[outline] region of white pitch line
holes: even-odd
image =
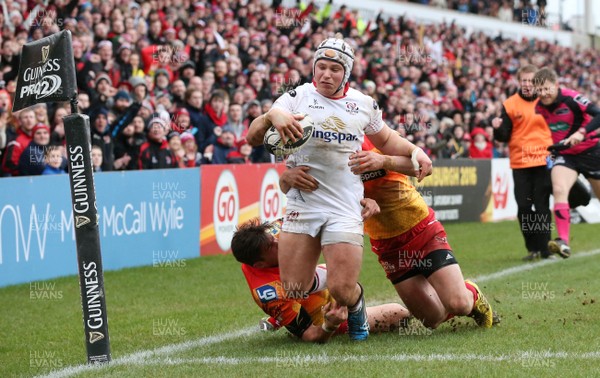
[[[206,337],[181,343],[168,345],[151,350],[141,351],[112,360],[110,364],[80,365],[68,367],[48,374],[41,377],[56,378],[66,377],[86,372],[119,365],[140,364],[147,363],[149,357],[154,357],[168,354],[176,352],[180,352],[197,347],[208,346],[206,345],[217,344],[229,340],[251,335],[258,332],[258,327],[255,326],[231,332]]]
[[[255,326],[244,329],[206,337],[181,343],[168,345],[151,350],[144,350],[112,360],[108,365],[104,364],[94,365],[76,365],[52,372],[47,375],[38,377],[55,378],[67,377],[89,371],[99,370],[104,368],[108,368],[112,366],[134,364],[138,365],[153,364],[158,360],[150,360],[149,357],[155,357],[183,351],[198,347],[219,343],[244,336],[249,336],[258,332],[258,327]],[[473,280],[477,282],[483,282],[488,281],[555,263],[559,263],[562,259],[558,260],[543,260],[534,263],[508,268],[495,273],[475,277]],[[219,357],[214,358],[194,359],[188,361],[210,361],[213,359],[227,364],[227,361],[246,360],[243,358]],[[588,257],[600,254],[600,249],[583,252],[572,255],[570,259]],[[594,352],[592,353],[585,353],[580,355],[582,359],[596,358],[600,357],[600,352]],[[392,355],[384,358],[403,358],[410,355]],[[461,355],[464,356],[475,356],[471,359],[476,360],[484,357],[480,355]],[[348,356],[359,359],[366,358],[373,358],[368,356]],[[422,357],[433,358],[430,356],[444,356],[442,355],[419,355]],[[168,359],[171,361],[187,361],[189,360],[175,359]],[[565,354],[566,352],[555,353],[557,357]],[[331,358],[336,359],[341,357],[327,357],[331,362]],[[252,362],[262,362],[257,359]],[[382,356],[374,356],[378,358]]]
[[[478,276],[472,279],[476,282],[482,282],[489,281],[500,278],[510,275],[534,269],[543,266],[557,263],[561,263],[563,259],[559,258],[550,260],[549,259],[545,259],[532,263],[513,267],[502,270],[491,274]],[[588,257],[600,254],[600,249],[597,249],[574,254],[569,259],[575,259]]]
[[[191,364],[212,365],[216,364],[221,365],[266,364],[279,364],[298,367],[305,364],[330,364],[336,362],[429,362],[468,362],[473,361],[502,362],[526,362],[533,366],[542,364],[542,360],[557,359],[584,360],[600,359],[599,351],[578,353],[574,352],[525,351],[499,355],[487,354],[404,354],[380,355],[351,355],[305,354],[290,355],[290,353],[284,353],[280,356],[246,357],[228,357],[224,356],[197,358],[174,358],[168,357],[144,361],[138,360],[132,363],[145,366],[152,365],[172,365]]]

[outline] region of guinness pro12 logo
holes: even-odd
[[[51,72],[59,72],[61,68],[60,59],[49,59],[50,51],[50,45],[46,45],[41,47],[41,59],[36,66],[28,67],[24,70],[22,79],[24,84],[20,89],[19,96],[21,98],[28,96],[35,95],[35,99],[41,99],[54,94],[61,88],[62,80],[60,76]]]

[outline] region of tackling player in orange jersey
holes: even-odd
[[[355,174],[360,174],[364,183],[365,197],[375,199],[380,206],[381,212],[365,221],[365,230],[370,238],[373,252],[377,254],[380,263],[408,310],[427,327],[434,328],[454,316],[466,315],[472,317],[480,327],[490,328],[495,321],[491,306],[476,284],[463,278],[461,270],[448,242],[444,227],[435,217],[434,211],[428,207],[421,196],[405,175],[397,172],[415,175],[414,167],[410,159],[402,157],[383,156],[367,142],[363,146],[363,150],[350,156],[349,164]],[[318,190],[318,184],[305,168],[299,167],[285,171],[281,176],[282,190],[300,186],[304,190]]]
[[[326,273],[326,265],[319,265],[315,273],[318,283],[314,291],[299,298],[291,297],[289,288],[284,288],[279,274],[278,259],[278,236],[281,225],[281,220],[270,223],[262,223],[257,219],[253,219],[240,226],[234,235],[231,245],[234,257],[242,264],[242,270],[256,304],[270,317],[268,321],[273,328],[285,327],[291,333],[304,341],[325,342],[334,334],[342,334],[347,332],[347,307],[337,305],[325,287]],[[372,332],[381,332],[392,331],[401,325],[403,320],[408,319],[410,314],[404,307],[396,303],[391,303],[367,308],[368,321]]]

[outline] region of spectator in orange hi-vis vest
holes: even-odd
[[[520,68],[517,73],[520,89],[503,103],[502,115],[493,119],[491,124],[494,128],[494,139],[503,142],[508,142],[510,165],[513,171],[514,193],[518,208],[518,218],[528,253],[522,260],[530,261],[540,258],[547,258],[551,256],[547,247],[551,236],[551,213],[549,205],[549,200],[552,189],[549,170],[547,164],[548,153],[546,149],[552,142],[550,131],[543,117],[534,111],[538,100],[533,81],[537,68],[532,65],[527,65]]]

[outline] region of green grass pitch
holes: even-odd
[[[238,265],[230,255],[203,257],[157,267],[144,267],[104,273],[113,364],[102,367],[85,366],[86,359],[78,279],[74,276],[0,289],[0,377],[44,375],[98,377],[263,376],[310,377],[319,376],[382,377],[427,376],[462,377],[472,376],[585,377],[597,375],[600,370],[600,297],[598,225],[573,225],[571,231],[573,256],[569,259],[540,263],[525,263],[520,260],[525,251],[516,221],[493,224],[466,223],[445,225],[465,277],[476,279],[502,320],[500,325],[488,330],[478,329],[470,318],[459,318],[433,331],[421,328],[371,336],[367,342],[354,343],[341,336],[324,345],[305,344],[291,338],[283,331],[272,333],[257,332],[257,323],[263,314],[253,302]],[[361,276],[368,304],[397,301],[398,297],[367,246]]]

